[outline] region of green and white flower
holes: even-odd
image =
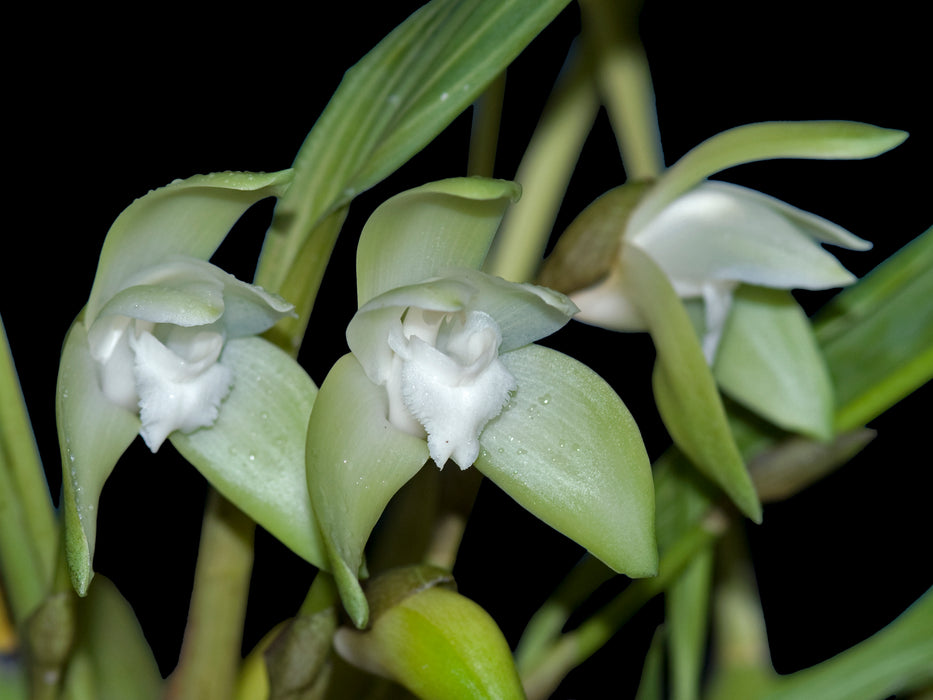
[[[577,309],[564,295],[542,287],[507,282],[479,272],[507,204],[519,194],[514,183],[476,178],[461,178],[432,183],[392,198],[375,211],[361,233],[357,261],[359,309],[347,328],[350,353],[337,362],[322,385],[308,429],[307,458],[309,492],[344,604],[359,627],[366,626],[368,607],[357,580],[368,535],[392,496],[431,458],[440,469],[450,458],[463,470],[472,465],[537,516],[581,544],[614,569],[635,576],[651,575],[657,564],[653,517],[653,486],[648,459],[637,428],[623,403],[606,383],[586,367],[561,353],[533,344],[563,326]]]
[[[639,205],[632,212],[623,235],[619,255],[624,257],[630,247],[638,247],[664,271],[680,298],[703,300],[705,328],[702,344],[706,359],[712,365],[731,305],[732,294],[740,283],[779,289],[827,289],[849,285],[857,279],[819,244],[827,243],[853,250],[868,250],[872,245],[827,220],[750,189],[722,182],[702,181],[651,216]],[[603,282],[570,295],[581,311],[577,319],[613,330],[646,331],[649,324],[631,301],[618,267]]]
[[[282,193],[291,181],[290,170],[272,174],[222,173],[180,180],[136,200],[117,218],[107,235],[88,302],[72,326],[65,341],[58,378],[57,413],[63,464],[66,551],[75,588],[84,595],[91,580],[98,502],[104,484],[120,457],[138,433],[154,453],[167,439],[229,499],[308,561],[323,566],[326,560],[304,486],[303,436],[317,389],[294,359],[257,335],[291,313],[291,305],[275,295],[236,279],[208,261],[234,224],[255,201]]]
[[[658,352],[652,381],[659,411],[673,440],[699,470],[720,486],[749,518],[760,520],[761,507],[728,423],[719,390],[780,427],[826,440],[832,438],[834,401],[831,382],[807,317],[789,294],[789,289],[826,289],[850,284],[855,278],[822,246],[823,242],[859,251],[871,245],[834,224],[753,190],[707,179],[721,170],[744,163],[775,158],[849,159],[874,157],[900,144],[907,134],[859,123],[857,122],[776,122],[745,125],[719,134],[694,148],[652,183],[628,182],[597,199],[569,226],[542,270],[541,281],[568,294],[581,310],[576,318],[614,330],[647,330]],[[690,314],[698,302],[704,306],[699,314]]]

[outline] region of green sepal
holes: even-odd
[[[525,697],[507,642],[493,619],[479,605],[444,585],[427,585],[405,596],[374,618],[371,629],[363,632],[342,627],[335,636],[335,646],[342,657],[361,668],[397,681],[423,700],[444,700],[477,698],[520,699]]]
[[[283,194],[291,181],[292,170],[285,170],[274,173],[225,172],[194,176],[152,191],[132,203],[117,217],[107,234],[86,311],[86,319],[90,324],[95,320],[101,308],[142,269],[158,265],[178,256],[208,260],[236,222],[248,208],[261,199]]]
[[[384,388],[376,385],[367,377],[361,365],[352,354],[347,354],[335,363],[321,387],[307,430],[306,458],[307,462],[307,481],[312,507],[320,525],[331,568],[344,605],[356,625],[365,628],[369,617],[368,605],[360,587],[358,578],[363,561],[363,550],[373,528],[391,498],[429,459],[426,440],[400,431],[388,422],[388,399]]]
[[[140,422],[136,415],[112,403],[102,394],[98,380],[96,363],[90,354],[87,333],[82,313],[74,323],[66,336],[59,369],[56,397],[57,422],[63,469],[63,487],[62,506],[65,528],[65,552],[74,588],[82,596],[86,594],[93,576],[92,563],[95,545],[98,501],[104,484],[120,457],[139,432]]]
[[[660,414],[674,442],[690,459],[699,470],[723,489],[744,514],[756,522],[761,521],[761,506],[743,460],[731,432],[714,378],[707,364],[695,331],[683,304],[667,278],[650,257],[634,246],[628,246],[622,258],[622,275],[640,311],[647,321],[657,353],[653,382],[655,397]]]
[[[713,370],[715,378],[724,393],[781,428],[827,441],[833,437],[833,417],[834,407],[833,388],[828,368],[819,348],[808,318],[789,292],[741,285],[734,294],[731,309],[718,349]]]
[[[717,134],[692,149],[664,173],[650,193],[633,213],[630,228],[638,228],[676,198],[710,176],[725,169],[745,163],[780,158],[825,159],[861,159],[877,156],[897,146],[907,138],[906,132],[850,121],[784,121],[747,124]]]
[[[172,444],[221,494],[301,557],[318,567],[325,567],[327,561],[321,535],[314,517],[307,492],[305,470],[305,436],[317,390],[312,380],[296,361],[277,347],[262,338],[246,337],[227,341],[219,362],[232,369],[236,380],[213,425],[187,434],[176,431],[169,436]]]
[[[380,205],[369,218],[361,233],[357,253],[357,281],[359,306],[390,290],[421,282],[446,270],[459,268],[480,269],[507,205],[520,197],[520,187],[514,182],[475,177],[441,180],[400,193]]]
[[[636,578],[656,574],[658,562],[654,528],[654,491],[649,462],[639,430],[624,404],[604,380],[583,364],[556,351],[534,344],[499,356],[520,387],[500,415],[488,423],[480,437],[482,449],[474,466],[533,514],[583,546],[612,569]]]

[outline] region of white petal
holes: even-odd
[[[213,424],[217,417],[220,404],[229,392],[233,381],[232,372],[217,361],[223,345],[224,337],[216,332],[200,329],[176,329],[169,334],[168,347],[147,331],[132,337],[130,343],[135,353],[135,372],[142,426],[140,433],[149,448],[155,452],[170,433],[177,429],[187,432]]]
[[[855,278],[804,230],[769,204],[766,198],[736,194],[743,189],[714,183],[704,183],[679,198],[663,210],[641,230],[631,232],[627,240],[649,254],[674,282],[700,290],[706,282],[716,280],[740,281],[769,287],[815,289],[831,288],[851,283]]]
[[[102,392],[108,400],[131,411],[136,412],[138,403],[135,374],[135,358],[128,339],[132,332],[132,319],[124,316],[106,316],[97,320],[93,325],[88,335],[90,354],[96,362]]]
[[[702,348],[708,365],[712,366],[715,358],[723,331],[732,303],[732,293],[736,285],[736,283],[712,283],[705,285],[702,290],[703,294],[705,315],[705,331],[702,341]]]
[[[637,309],[629,300],[617,268],[614,268],[606,279],[590,287],[577,291],[570,295],[570,299],[580,310],[574,318],[579,321],[616,331],[647,331],[647,324]]]

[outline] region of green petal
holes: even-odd
[[[722,488],[746,515],[757,522],[761,517],[761,506],[728,424],[721,399],[692,324],[682,303],[664,273],[649,256],[634,246],[627,246],[622,258],[622,272],[632,296],[647,321],[658,354],[653,377],[655,397],[660,414],[673,440],[688,456],[698,469]]]
[[[102,250],[97,272],[86,311],[86,318],[89,323],[95,320],[102,306],[120,290],[142,269],[158,265],[180,255],[206,260],[212,255],[234,224],[251,205],[265,197],[282,195],[291,180],[292,172],[288,170],[269,174],[229,172],[195,176],[152,191],[130,204],[118,217],[110,228]]]
[[[654,575],[658,564],[654,528],[654,492],[649,462],[638,428],[625,406],[608,384],[586,366],[551,349],[531,345],[502,355],[500,359],[517,380],[518,390],[502,413],[488,424],[480,437],[483,449],[474,466],[537,517],[585,547],[611,568],[634,577]]]
[[[509,201],[517,200],[520,193],[518,185],[512,182],[482,178],[456,178],[432,183],[402,193],[388,200],[373,212],[361,233],[357,255],[358,300],[360,306],[386,291],[424,281],[452,268],[480,269]]]
[[[93,576],[92,563],[95,544],[98,500],[104,484],[120,457],[139,432],[140,422],[136,415],[110,402],[101,392],[98,380],[96,363],[90,355],[86,328],[80,316],[72,326],[64,343],[57,384],[56,409],[63,468],[63,492],[62,503],[65,525],[65,548],[73,586],[80,595],[85,595]]]
[[[255,336],[228,341],[219,360],[235,374],[233,388],[222,404],[214,426],[186,434],[176,431],[169,438],[182,455],[201,472],[218,491],[301,557],[319,567],[326,566],[323,542],[313,515],[306,487],[304,454],[306,429],[317,392],[313,382],[295,360],[272,344]]]
[[[219,319],[224,311],[224,301],[222,297],[222,285],[218,282],[212,285],[206,279],[203,284],[186,286],[183,290],[176,287],[159,285],[136,285],[120,291],[102,307],[95,320],[94,328],[100,326],[97,322],[106,317],[115,315],[131,317],[154,323],[168,323],[185,327],[208,325]]]
[[[313,509],[321,528],[331,565],[344,604],[357,627],[364,627],[368,619],[368,606],[358,583],[364,548],[371,531],[391,498],[428,460],[428,449],[425,440],[399,431],[387,421],[387,398],[384,389],[371,382],[354,356],[349,354],[338,360],[323,383],[307,430],[307,481]]]
[[[639,228],[652,218],[665,206],[700,182],[719,171],[745,163],[778,158],[834,159],[861,159],[877,156],[899,145],[907,138],[906,132],[876,127],[868,124],[844,121],[801,121],[797,122],[766,122],[740,126],[715,135],[690,151],[663,174],[654,188],[631,215],[630,230]]]
[[[496,322],[502,335],[501,352],[508,352],[550,335],[565,325],[578,308],[564,295],[536,285],[511,283],[475,270],[457,270],[446,277],[391,290],[371,300],[352,319],[347,330],[348,345],[371,378],[382,377],[381,368],[387,367],[393,354],[386,342],[390,326],[398,320],[406,308],[411,306],[427,310],[450,312],[467,309],[481,311],[491,316]]]
[[[565,325],[578,310],[571,300],[564,295],[547,288],[531,284],[510,282],[484,273],[464,270],[454,275],[454,279],[463,279],[473,285],[476,293],[471,302],[471,307],[489,314],[499,326],[502,337],[500,352],[504,353],[522,347],[554,333]]]
[[[743,286],[734,294],[732,306],[714,364],[714,376],[725,393],[779,427],[828,441],[833,436],[833,390],[828,368],[816,342],[811,325],[803,311],[788,292]]]

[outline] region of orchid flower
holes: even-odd
[[[507,282],[479,271],[508,202],[519,195],[515,184],[475,177],[441,181],[397,195],[376,209],[361,233],[357,261],[359,307],[346,332],[351,353],[337,361],[323,384],[308,427],[307,462],[309,492],[343,601],[358,627],[366,624],[369,609],[358,582],[366,540],[390,498],[431,458],[438,469],[451,459],[461,470],[474,466],[533,513],[581,544],[611,567],[637,577],[652,574],[657,564],[653,530],[653,485],[645,449],[631,415],[611,388],[589,369],[567,356],[533,343],[563,326],[577,309],[564,295],[542,287]]]
[[[702,300],[705,313],[702,346],[707,362],[712,366],[731,305],[732,294],[740,283],[780,289],[826,289],[849,285],[857,279],[819,244],[828,243],[853,250],[868,250],[872,245],[830,222],[750,189],[721,182],[703,181],[649,217],[636,205],[622,236],[620,256],[625,256],[629,247],[638,247],[663,270],[680,298]],[[628,295],[618,267],[604,281],[570,295],[581,310],[577,319],[613,330],[626,331],[645,331],[649,326]]]
[[[134,201],[115,221],[106,238],[89,300],[71,328],[65,342],[58,380],[57,411],[63,462],[66,550],[75,588],[83,594],[89,585],[96,530],[96,511],[102,487],[120,456],[139,433],[153,453],[168,439],[223,494],[308,560],[319,564],[325,561],[303,485],[303,441],[288,435],[303,434],[317,388],[292,358],[257,335],[291,313],[292,305],[258,287],[240,281],[207,261],[243,212],[257,200],[281,194],[292,179],[290,170],[271,174],[223,173],[180,180]]]
[[[745,514],[758,521],[762,509],[728,424],[719,389],[778,426],[825,440],[833,437],[833,401],[831,381],[806,316],[787,291],[791,289],[826,289],[847,285],[856,279],[820,244],[827,243],[855,250],[869,249],[870,244],[830,222],[755,191],[706,179],[724,168],[771,158],[865,158],[879,155],[902,142],[906,134],[852,122],[779,122],[748,125],[718,134],[690,152],[652,183],[629,183],[608,192],[583,211],[562,236],[538,281],[566,292],[581,310],[578,319],[614,330],[649,330],[658,353],[653,382],[658,408],[673,439],[701,471],[722,487]],[[687,304],[703,303],[698,339]]]

